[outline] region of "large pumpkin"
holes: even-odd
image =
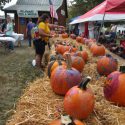
[[[110,74],[111,72],[116,71],[118,67],[118,63],[117,62],[114,58],[109,55],[107,55],[102,57],[98,60],[97,65],[97,70],[100,75],[106,75],[106,76]]]
[[[83,61],[82,57],[76,56],[71,56],[72,63],[72,67],[76,69],[80,72],[82,72],[85,64],[84,59]]]
[[[125,71],[123,72],[116,71],[114,72],[113,72],[109,75],[108,75],[104,88],[104,92],[105,98],[109,101],[110,101],[115,104],[117,105],[124,106],[125,106]]]
[[[68,90],[72,87],[79,84],[81,82],[82,78],[80,72],[74,68],[71,68],[71,63],[69,63],[70,61],[68,63],[67,69],[66,67],[58,66],[60,67],[58,67],[52,72],[50,80],[51,86],[54,92],[61,95],[65,95]],[[71,58],[69,54],[67,55],[69,59],[67,60],[72,60],[71,59]]]
[[[89,78],[88,76],[84,82],[80,82],[82,83],[78,86],[76,86],[72,88],[67,92],[65,97],[64,100],[64,109],[66,112],[66,113],[75,118],[82,119],[83,119],[87,118],[92,111],[93,111],[94,107],[94,95],[91,89],[86,87],[86,86],[90,80],[90,76]]]
[[[55,120],[54,120],[48,125],[85,125],[85,123],[81,122],[82,121],[75,119],[70,118],[72,117],[66,116],[61,116],[61,119]]]
[[[66,63],[64,61],[58,60],[54,60],[56,61],[51,61],[48,65],[48,66],[47,70],[48,68],[47,73],[49,78],[50,78],[52,71],[59,66],[63,65],[66,66]]]
[[[102,45],[98,45],[100,44],[96,45],[92,45],[91,50],[91,51],[94,57],[95,56],[104,56],[105,54],[105,47]]]

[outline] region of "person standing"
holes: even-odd
[[[12,37],[13,29],[13,24],[10,16],[8,14],[6,20],[7,22],[6,27],[4,31],[6,37]],[[14,45],[12,41],[8,41],[9,43],[9,49],[14,50]]]
[[[42,59],[45,51],[45,46],[48,45],[49,39],[50,38],[54,36],[55,35],[51,34],[50,30],[51,32],[51,29],[55,28],[53,29],[58,28],[62,28],[62,26],[60,26],[48,23],[50,22],[50,18],[46,13],[44,14],[39,18],[38,29],[39,35],[39,39],[36,39],[33,41],[35,49],[36,57],[35,55],[36,59],[35,57],[36,62],[36,66],[41,69],[44,68],[44,65],[40,64],[42,63]]]
[[[89,38],[91,39],[92,38],[93,40],[94,36],[94,26],[93,22],[89,22],[88,28],[89,32]]]
[[[26,34],[28,38],[29,47],[31,47],[31,42],[32,38],[31,33],[32,28],[36,26],[35,25],[32,21],[32,19],[29,19],[29,21],[27,25],[26,32]]]

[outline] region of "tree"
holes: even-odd
[[[68,6],[68,10],[69,14],[67,15],[69,15],[69,19],[73,18],[74,17],[79,16],[85,13],[97,5],[104,1],[105,0],[73,0],[70,2],[71,4],[72,5]]]
[[[1,8],[4,4],[5,6],[5,3],[7,3],[11,1],[12,0],[0,0],[0,6]]]

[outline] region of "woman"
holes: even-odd
[[[48,44],[49,38],[53,37],[54,35],[51,34],[50,29],[53,28],[59,28],[64,26],[53,25],[55,24],[49,24],[50,18],[47,14],[43,14],[40,18],[39,20],[38,29],[39,35],[39,39],[35,39],[34,42],[35,49],[36,53],[36,66],[39,68],[45,68],[43,67],[45,66],[41,65],[43,55],[44,55],[45,50],[45,46]]]
[[[6,37],[12,37],[13,29],[13,24],[10,16],[8,14],[6,21],[7,19],[6,29],[4,31]],[[9,49],[14,50],[14,45],[12,41],[9,41]]]

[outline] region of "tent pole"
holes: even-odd
[[[106,12],[104,12],[103,19],[101,23],[101,27],[100,27],[98,36],[97,40],[97,44],[99,42],[99,38],[101,33],[102,28],[104,25],[104,20]]]
[[[103,18],[100,29],[99,30],[98,38],[97,39],[97,44],[99,42],[99,38],[101,33],[102,28],[104,25],[104,19],[106,14],[107,4],[106,2],[105,10],[104,13]],[[109,0],[107,0],[107,1],[108,1]]]

